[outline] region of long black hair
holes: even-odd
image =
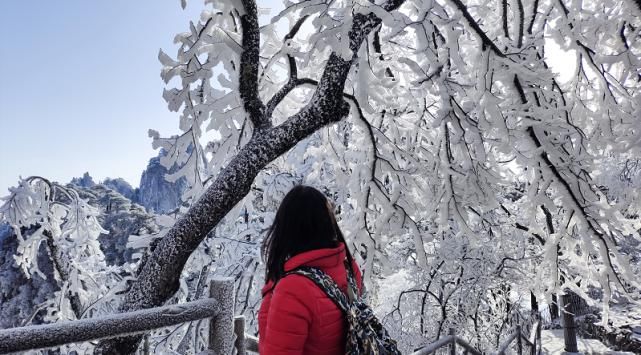
[[[352,258],[343,235],[337,223],[331,206],[325,195],[313,187],[302,185],[297,185],[288,192],[281,203],[275,217],[274,221],[267,234],[262,246],[262,254],[266,264],[266,281],[270,280],[277,281],[284,276],[284,265],[287,259],[303,252],[311,250],[337,247],[340,242],[345,243],[346,256],[351,266]]]

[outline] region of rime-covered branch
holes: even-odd
[[[258,78],[260,35],[258,20],[257,6],[255,0],[242,0],[244,11],[241,16],[242,38],[242,53],[240,59],[239,93],[243,101],[244,107],[250,118],[257,132],[261,132],[272,126],[270,114],[266,112],[265,107],[258,94]]]
[[[611,258],[613,244],[596,225],[591,215],[587,210],[586,201],[573,186],[569,179],[575,178],[580,181],[582,179],[575,174],[565,175],[560,172],[559,164],[564,165],[565,161],[563,159],[557,162],[551,159],[551,154],[546,147],[555,146],[547,142],[542,142],[541,137],[537,134],[534,126],[529,126],[526,128],[527,136],[535,146],[540,151],[539,156],[543,163],[542,166],[550,170],[552,174],[570,198],[571,208],[575,209],[580,212],[590,231],[600,242],[601,246],[604,250],[602,254],[614,278],[623,289],[627,290],[626,284],[622,280],[617,268]],[[484,45],[490,48],[495,55],[502,58],[506,57],[490,39],[470,14],[465,5],[459,0],[451,0],[463,14],[470,26],[479,37]],[[529,104],[526,91],[521,82],[518,72],[514,72],[513,77],[514,87],[522,104]],[[533,104],[541,107],[540,101]],[[567,8],[563,7],[564,13],[568,12]],[[543,126],[542,130],[548,135],[546,130]],[[519,45],[522,43],[519,37]],[[576,186],[581,183],[577,181]],[[522,12],[522,7],[518,9]],[[597,67],[597,72],[600,72]],[[578,42],[580,46],[584,47]]]
[[[487,35],[480,27],[478,23],[472,16],[469,12],[467,6],[460,0],[451,0],[455,5],[461,12],[468,23],[480,38],[483,44],[483,48],[488,47],[499,57],[505,57],[505,55]]]
[[[108,286],[113,286],[114,278],[106,264],[98,242],[98,236],[106,232],[98,222],[99,210],[81,198],[76,190],[71,187],[66,187],[38,176],[31,176],[21,181],[19,186],[11,189],[12,193],[0,208],[0,222],[8,223],[17,235],[19,243],[15,257],[16,263],[29,279],[34,273],[44,278],[48,277],[40,270],[38,263],[40,247],[44,243],[54,270],[54,278],[60,288],[60,302],[50,301],[45,306],[54,315],[51,319],[78,319],[82,317],[89,304],[95,301]],[[52,305],[56,303],[63,305]]]

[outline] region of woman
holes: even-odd
[[[346,258],[351,266],[359,288],[362,288],[361,274],[347,247],[343,236],[337,224],[330,204],[324,195],[312,187],[300,185],[295,187],[284,197],[263,245],[263,255],[266,265],[266,284],[262,290],[263,298],[258,317],[259,323],[259,351],[261,355],[287,354],[328,355],[345,353],[346,334],[347,330],[346,319],[342,312],[313,281],[304,276],[295,274],[286,275],[286,273],[302,266],[306,266],[319,268],[333,279],[342,291],[346,294],[348,285],[345,263]]]

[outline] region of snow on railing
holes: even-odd
[[[235,347],[237,351],[237,355],[246,355],[247,351],[258,353],[258,338],[245,333],[245,316],[238,316],[234,318],[234,332],[235,338]]]
[[[244,317],[233,318],[233,294],[234,280],[230,278],[219,278],[212,281],[210,285],[210,298],[184,303],[124,313],[109,315],[97,318],[93,318],[0,330],[0,354],[22,351],[55,347],[70,343],[74,343],[141,333],[186,322],[210,318],[209,342],[206,354],[231,354],[235,352],[240,355],[245,355],[245,349],[252,351],[257,351],[257,345],[256,338],[244,335]]]
[[[245,334],[245,340],[244,344],[245,346],[245,350],[253,352],[258,353],[258,338],[247,334]],[[238,354],[241,355],[243,354]]]
[[[516,354],[523,355],[523,343],[530,348],[529,355],[540,355],[541,347],[541,324],[538,320],[533,327],[529,338],[523,333],[520,325],[515,327],[514,331],[500,346],[496,354],[499,355],[505,355],[507,351],[516,339]],[[463,354],[483,355],[483,353],[472,346],[464,340],[456,336],[455,328],[450,328],[447,336],[425,346],[410,355],[426,355],[431,354],[446,346],[449,348],[448,354],[453,355],[457,354],[457,345],[463,348]]]
[[[433,353],[437,350],[445,346],[449,346],[449,354],[456,354],[456,345],[458,344],[463,348],[466,353],[470,353],[474,355],[481,355],[483,353],[474,348],[464,340],[456,336],[454,328],[450,328],[447,336],[427,345],[416,352],[412,353],[412,355],[425,355]]]
[[[533,327],[529,338],[523,333],[520,325],[516,327],[515,331],[512,334],[500,347],[497,354],[500,355],[505,355],[508,349],[516,339],[516,346],[517,348],[516,353],[519,355],[523,355],[523,343],[530,348],[530,355],[534,355],[539,354],[536,352],[541,350],[540,338],[541,332],[541,324],[538,320]]]

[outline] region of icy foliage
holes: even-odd
[[[79,310],[82,318],[94,317],[104,314],[113,313],[120,293],[134,272],[134,264],[137,260],[136,250],[128,247],[129,237],[157,233],[158,229],[153,215],[147,213],[143,207],[133,203],[122,195],[101,183],[88,188],[72,185],[76,196],[95,209],[97,222],[105,229],[97,238],[100,249],[104,255],[104,262],[92,263],[85,262],[81,265],[73,265],[80,270],[67,273],[62,268],[67,257],[74,257],[78,260],[84,260],[71,253],[61,253],[59,258],[52,258],[52,251],[58,251],[70,245],[55,239],[50,243],[44,241],[34,253],[36,259],[34,263],[42,273],[26,274],[19,266],[20,256],[17,251],[20,247],[20,241],[13,228],[4,223],[0,228],[0,328],[14,327],[52,322],[60,319],[62,314],[68,314],[71,319],[76,318],[76,309]],[[72,344],[61,349],[63,352],[74,351],[86,352],[92,349],[91,344]],[[30,235],[39,228],[22,228],[23,237]],[[50,183],[56,189],[64,189],[70,192],[72,188]],[[87,278],[104,283],[102,287],[96,287],[95,283],[88,283]],[[68,199],[62,198],[55,200],[68,206]],[[70,279],[69,275],[78,275],[76,280],[64,281]],[[76,234],[67,237],[80,240]],[[84,298],[78,297],[80,293],[85,294]]]
[[[513,2],[504,9],[499,1],[413,1],[383,3],[304,1],[287,3],[260,31],[259,57],[254,51],[255,28],[251,18],[254,2],[207,3],[200,20],[176,38],[180,47],[175,59],[160,51],[164,81],[179,77],[179,87],[168,87],[164,96],[171,110],[181,111],[181,136],[165,140],[152,130],[153,143],[170,151],[163,163],[183,166],[170,179],[185,177],[190,186],[183,199],[192,202],[199,196],[220,198],[217,181],[234,182],[244,170],[221,171],[252,150],[252,141],[286,125],[290,119],[314,105],[321,78],[336,57],[353,62],[341,94],[351,107],[348,119],[314,132],[261,172],[248,190],[232,190],[248,195],[229,209],[214,235],[231,239],[229,245],[260,242],[260,233],[270,221],[280,197],[295,183],[308,183],[330,192],[341,224],[363,267],[372,298],[412,343],[441,334],[443,328],[452,325],[474,332],[488,332],[487,339],[476,339],[477,346],[487,348],[506,330],[509,317],[522,308],[513,296],[534,294],[541,302],[567,287],[582,295],[589,286],[635,293],[640,284],[627,260],[638,252],[639,204],[631,170],[640,153],[639,138],[640,47],[638,10],[632,2],[610,1],[599,6],[586,2],[559,1]],[[549,43],[562,47],[563,55],[576,63],[574,74],[567,83],[558,81],[555,62],[546,56]],[[370,11],[381,20],[361,45],[348,35]],[[607,164],[624,152],[630,157],[623,169],[610,169]],[[627,182],[605,176],[622,172]],[[398,280],[397,288],[386,281]]]
[[[123,266],[135,262],[133,255],[136,250],[128,247],[129,239],[133,236],[148,235],[158,232],[158,227],[155,221],[155,215],[146,212],[144,208],[108,187],[108,185],[101,183],[89,189],[79,189],[78,194],[90,204],[100,209],[98,220],[100,224],[109,233],[103,233],[98,237],[107,265]]]
[[[37,264],[37,255],[40,245],[48,239],[60,242],[59,246],[67,252],[75,254],[67,258],[60,258],[61,263],[67,264],[71,260],[75,260],[77,255],[81,260],[92,256],[88,262],[96,261],[100,262],[101,253],[96,240],[99,234],[106,232],[100,226],[97,220],[99,212],[80,198],[75,190],[67,188],[38,177],[31,177],[20,181],[18,186],[10,189],[11,195],[4,198],[4,203],[0,208],[2,222],[9,223],[21,242],[16,258],[18,264],[28,276],[35,273],[44,276]],[[71,266],[63,265],[65,274],[71,271]],[[25,236],[23,232],[32,228],[36,230]],[[65,242],[74,243],[69,245],[64,245]]]
[[[45,311],[44,321],[50,321],[79,318],[92,315],[103,306],[112,309],[108,304],[114,300],[104,296],[118,291],[117,285],[122,279],[117,270],[107,265],[99,240],[99,236],[109,233],[100,226],[99,220],[100,210],[89,202],[76,189],[62,186],[39,177],[31,177],[20,181],[19,186],[10,189],[11,194],[4,199],[4,203],[0,209],[2,221],[10,225],[17,242],[14,258],[15,265],[21,269],[25,277],[42,279],[48,283],[53,282],[56,287],[53,297],[49,297],[37,306]],[[24,287],[38,287],[43,282],[38,281]],[[22,319],[29,322],[29,316]]]

